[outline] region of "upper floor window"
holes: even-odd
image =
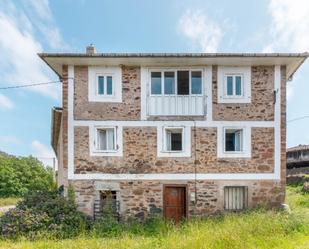
[[[121,102],[122,100],[121,74],[121,67],[88,67],[88,100],[95,102]]]
[[[113,76],[109,75],[98,75],[97,78],[97,94],[100,95],[109,95],[109,96],[113,95]]]
[[[89,141],[90,155],[93,156],[122,156],[122,127],[118,126],[91,126],[89,130]]]
[[[109,151],[113,151],[116,150],[116,137],[115,128],[98,128],[97,131],[96,150],[101,151],[105,151],[105,152]]]
[[[166,129],[165,130],[165,137],[166,135],[165,142],[165,151],[169,151],[173,152],[182,151],[183,145],[183,128],[168,128]]]
[[[157,149],[158,157],[191,157],[191,127],[187,126],[183,127],[165,126],[158,126],[157,131]]]
[[[244,126],[236,126],[234,127],[226,127],[218,128],[218,139],[217,144],[218,154],[218,158],[230,157],[231,158],[251,158],[251,128]]]
[[[251,67],[227,67],[219,66],[218,69],[218,82],[217,80],[218,86],[218,103],[251,103]]]
[[[241,75],[226,75],[225,82],[225,92],[226,96],[231,97],[241,97],[243,93],[243,76]]]
[[[241,152],[243,149],[243,129],[225,129],[225,152]]]
[[[151,95],[202,95],[202,70],[155,70],[151,72],[151,85],[150,89]]]

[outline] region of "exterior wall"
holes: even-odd
[[[123,157],[107,157],[95,156],[91,157],[89,154],[89,131],[88,127],[75,127],[74,137],[75,145],[75,155],[74,162],[76,174],[94,173],[129,174],[160,173],[193,173],[196,171],[199,173],[270,173],[274,171],[274,128],[252,128],[252,158],[232,159],[217,159],[217,128],[196,128],[192,128],[191,135],[191,142],[192,154],[190,158],[161,158],[157,157],[157,129],[154,127],[125,127],[123,130]]]
[[[284,186],[277,181],[266,180],[260,181],[220,181],[197,181],[195,186],[195,181],[130,181],[108,182],[118,186],[117,197],[121,202],[120,207],[121,213],[121,217],[125,219],[131,216],[139,219],[143,219],[149,215],[163,215],[163,188],[164,184],[186,184],[188,190],[187,197],[188,217],[210,215],[222,212],[224,211],[224,186],[248,186],[248,202],[249,208],[260,206],[273,207],[278,207],[284,200]],[[99,189],[96,189],[98,181],[79,181],[72,181],[72,184],[75,189],[77,202],[79,209],[89,215],[93,215],[93,207],[95,199],[98,198]],[[196,202],[191,201],[189,197],[191,192],[195,192],[195,188],[197,189],[196,198]]]
[[[244,120],[249,121],[274,121],[274,97],[273,93],[274,87],[274,66],[253,66],[251,69],[251,103],[239,103],[235,104],[231,103],[217,103],[218,94],[217,77],[217,66],[213,66],[212,78],[213,90],[213,120],[238,121]]]
[[[68,66],[64,64],[63,69],[63,73],[62,78],[63,76],[62,85],[62,105],[63,107],[61,125],[61,135],[59,140],[62,142],[61,146],[59,146],[62,150],[60,160],[58,157],[58,161],[61,161],[59,164],[61,167],[60,171],[63,176],[62,180],[60,177],[62,176],[59,176],[58,180],[58,184],[59,186],[64,185],[64,187],[68,187],[68,133]]]
[[[109,173],[116,174],[120,173],[131,174],[164,173],[273,173],[275,156],[275,134],[274,127],[252,127],[252,159],[217,159],[217,127],[191,128],[192,157],[188,158],[157,158],[157,140],[156,127],[123,127],[123,157],[89,157],[89,128],[85,126],[75,126],[74,131],[74,174]],[[189,216],[212,214],[223,211],[223,187],[228,185],[243,186],[248,186],[249,202],[249,207],[254,207],[261,204],[271,206],[277,206],[284,201],[285,189],[285,148],[286,128],[285,124],[286,114],[286,69],[282,65],[281,70],[281,165],[280,180],[238,180],[233,181],[223,180],[175,181],[114,181],[113,184],[118,186],[119,198],[121,202],[121,211],[124,217],[132,215],[138,218],[143,218],[149,213],[162,213],[163,203],[163,184],[188,184],[188,197],[196,188],[197,203],[188,201]],[[122,103],[108,103],[88,102],[88,71],[86,66],[74,66],[74,120],[95,120],[99,121],[112,120],[139,121],[141,104],[140,95],[140,67],[122,67]],[[217,104],[216,66],[213,66],[212,99],[213,121],[274,121],[274,113],[273,93],[274,87],[274,67],[258,66],[252,68],[252,102],[248,104]],[[62,151],[63,179],[59,175],[59,183],[62,182],[67,187],[69,183],[75,188],[77,201],[80,210],[92,216],[94,201],[98,196],[97,182],[105,183],[109,181],[81,180],[68,180],[68,79],[68,66],[63,66],[63,103],[62,126]],[[151,119],[154,120],[194,120],[190,117],[179,118],[164,117]]]
[[[74,119],[77,120],[140,120],[140,107],[141,103],[140,98],[140,67],[132,67],[122,66],[122,103],[113,103],[91,102],[88,101],[88,67],[84,66],[75,66],[74,69]]]

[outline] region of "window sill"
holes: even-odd
[[[219,97],[218,99],[218,103],[251,103],[251,97]]]
[[[99,96],[95,95],[97,96],[90,96],[92,97],[87,100],[90,102],[104,102],[117,103],[121,103],[122,101],[122,99],[120,98],[115,97],[117,96]]]
[[[160,151],[162,152],[158,152],[158,157],[191,157],[191,153],[190,152],[180,151]]]
[[[222,155],[218,156],[218,158],[236,158],[234,159],[241,158],[251,158],[251,154],[247,152],[223,152]]]
[[[90,156],[106,156],[104,157],[122,156],[122,151],[118,150],[112,151],[108,151],[92,150],[94,151],[90,151]]]

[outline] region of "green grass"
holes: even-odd
[[[9,197],[7,198],[0,198],[0,207],[12,205],[16,205],[18,201],[22,200],[19,198],[13,197]]]
[[[32,248],[45,249],[64,248],[68,249],[79,248],[95,249],[102,248],[164,248],[168,249],[179,248],[188,248],[192,249],[203,248],[224,248],[235,249],[262,248],[278,248],[282,249],[289,248],[309,248],[309,194],[305,194],[301,192],[301,187],[287,187],[287,202],[290,206],[292,213],[260,210],[256,210],[241,214],[231,214],[223,216],[201,220],[192,220],[182,225],[177,226],[173,226],[163,223],[154,228],[153,232],[138,232],[138,225],[135,229],[125,230],[117,236],[110,236],[105,237],[96,231],[93,231],[86,235],[82,235],[75,239],[61,240],[56,240],[20,241],[16,242],[10,241],[0,241],[0,248],[28,249]]]

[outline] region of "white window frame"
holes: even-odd
[[[163,150],[164,152],[173,153],[183,152],[184,150],[184,128],[182,127],[177,128],[173,127],[173,128],[164,127],[163,136],[163,148],[164,146]],[[182,143],[181,147],[182,149],[178,151],[168,150],[167,145],[168,145],[167,134],[169,131],[173,131],[171,133],[176,130],[180,130],[182,132],[178,132],[176,133],[181,133],[181,143]]]
[[[218,97],[218,103],[251,103],[251,68],[250,66],[242,67],[236,67],[218,66],[217,78],[218,92],[217,91]],[[233,76],[233,95],[227,95],[227,76]],[[234,82],[235,76],[241,76],[242,83],[241,86],[242,95],[236,95],[236,82]]]
[[[217,157],[220,158],[251,158],[251,127],[243,126],[228,126],[224,127],[218,127],[217,130]],[[241,142],[242,146],[242,150],[240,151],[225,151],[225,138],[226,130],[242,130],[242,140]]]
[[[116,127],[106,127],[102,128],[96,128],[95,145],[95,152],[113,152],[117,150],[117,138]],[[98,149],[98,146],[100,142],[99,137],[99,131],[102,131],[100,130],[105,130],[106,134],[106,138],[107,146],[105,147],[109,147],[108,146],[109,141],[108,130],[113,130],[113,139],[114,149],[108,149],[104,150]]]
[[[107,98],[113,98],[115,96],[114,83],[114,76],[111,74],[106,74],[98,73],[100,74],[96,74],[96,83],[95,88],[96,86],[95,93],[96,97],[102,97],[100,96]],[[104,87],[103,85],[104,92],[103,94],[99,94],[98,84],[99,82],[99,77],[102,77],[100,76],[104,77]],[[112,94],[107,94],[107,77],[111,77],[112,79]]]
[[[120,126],[103,126],[99,125],[101,126],[90,126],[89,129],[89,142],[90,156],[123,156],[123,147],[122,142],[123,144],[122,137],[122,127]],[[106,129],[114,129],[114,140],[115,150],[101,150],[97,149],[98,137],[98,130],[103,130]]]
[[[166,126],[162,125],[164,126],[158,126],[157,129],[157,156],[160,157],[191,157],[191,127],[189,126]],[[182,150],[180,151],[167,151],[166,148],[167,148],[166,133],[167,130],[182,130]]]
[[[204,70],[201,68],[150,68],[149,71],[148,79],[149,85],[149,96],[155,97],[158,96],[201,96],[205,95],[204,91],[205,87],[204,85],[205,85],[204,81],[205,79],[204,74]],[[177,71],[189,71],[189,94],[187,95],[179,95],[177,94],[178,90],[177,79],[178,81],[177,75]],[[164,83],[164,73],[166,72],[174,72],[175,78],[175,93],[173,94],[165,94]],[[151,73],[154,72],[160,72],[161,74],[161,94],[152,94],[151,91]],[[201,94],[192,94],[192,81],[191,77],[193,71],[200,71],[201,73]]]
[[[224,98],[238,98],[240,99],[244,97],[244,75],[242,74],[225,74],[224,93]],[[232,95],[228,95],[227,92],[227,79],[228,77],[232,77],[233,79],[233,90],[232,88],[233,93]],[[241,77],[241,95],[236,95],[236,76]]]
[[[122,78],[121,68],[119,67],[105,67],[93,66],[89,66],[88,69],[88,101],[91,102],[122,102],[122,81],[121,76]],[[104,81],[104,94],[98,94],[98,80],[99,76],[103,76],[105,78]],[[107,92],[107,82],[106,78],[109,76],[113,77],[112,78],[112,95],[108,95]]]

